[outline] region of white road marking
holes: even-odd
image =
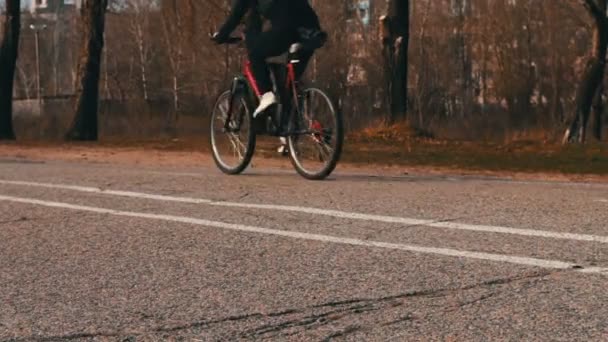
[[[470,231],[546,238],[587,242],[592,242],[608,244],[608,236],[546,231],[540,230],[483,225],[478,225],[450,222],[438,222],[434,220],[426,220],[389,216],[368,214],[295,206],[215,201],[207,199],[161,195],[127,191],[110,190],[91,187],[46,183],[19,181],[0,180],[0,184],[8,185],[38,187],[45,188],[67,190],[105,195],[173,202],[237,208],[269,210],[302,213],[354,220],[399,224],[410,226],[423,226],[444,229]]]
[[[441,248],[373,241],[325,235],[291,231],[286,231],[260,227],[237,224],[180,216],[153,214],[118,210],[96,207],[77,205],[67,203],[0,195],[0,201],[4,201],[55,208],[127,217],[156,220],[216,228],[220,229],[267,235],[279,236],[289,238],[347,245],[365,247],[369,247],[404,251],[416,253],[437,255],[469,259],[473,259],[552,269],[560,269],[564,270],[571,269],[585,273],[602,274],[608,274],[608,268],[593,267],[579,270],[580,265],[561,261],[497,254]]]
[[[593,202],[605,203],[608,203],[608,199],[597,199]]]

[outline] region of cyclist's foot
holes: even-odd
[[[255,118],[262,113],[271,106],[277,103],[278,102],[276,97],[274,93],[272,92],[268,92],[264,94],[263,94],[260,99],[260,103],[253,115],[254,119]]]
[[[288,147],[284,145],[282,145],[278,148],[277,152],[283,157],[288,156],[289,152]]]
[[[277,152],[281,154],[283,156],[287,156],[289,153],[287,142],[286,138],[282,137],[280,138],[281,144],[282,145],[278,148]]]

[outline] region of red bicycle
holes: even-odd
[[[234,175],[242,173],[250,164],[255,150],[257,134],[286,138],[291,161],[298,173],[306,179],[315,180],[325,179],[334,171],[341,156],[344,137],[343,118],[339,109],[325,92],[315,86],[303,87],[296,78],[295,67],[300,60],[298,56],[306,48],[304,44],[298,43],[290,47],[286,63],[269,63],[275,92],[279,97],[279,104],[272,107],[263,115],[253,118],[253,111],[258,105],[260,94],[251,70],[249,61],[245,59],[242,73],[234,77],[230,88],[219,96],[212,113],[210,141],[215,162],[219,169],[226,174]],[[236,44],[241,42],[242,38],[231,38],[227,44]]]

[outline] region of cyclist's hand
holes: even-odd
[[[222,44],[227,42],[227,38],[229,37],[226,37],[218,32],[216,32],[211,35],[211,40],[215,42],[217,44]]]

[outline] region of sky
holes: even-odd
[[[22,7],[26,7],[29,6],[30,0],[21,0],[21,5]],[[0,0],[0,6],[4,6],[5,2],[5,0]]]
[[[21,0],[21,7],[24,8],[29,7],[30,1],[32,0]],[[0,7],[4,7],[5,1],[6,0],[0,0]]]
[[[33,0],[21,0],[21,6],[22,8],[26,8],[29,7],[30,3]],[[0,0],[0,6],[4,6],[5,0]]]

